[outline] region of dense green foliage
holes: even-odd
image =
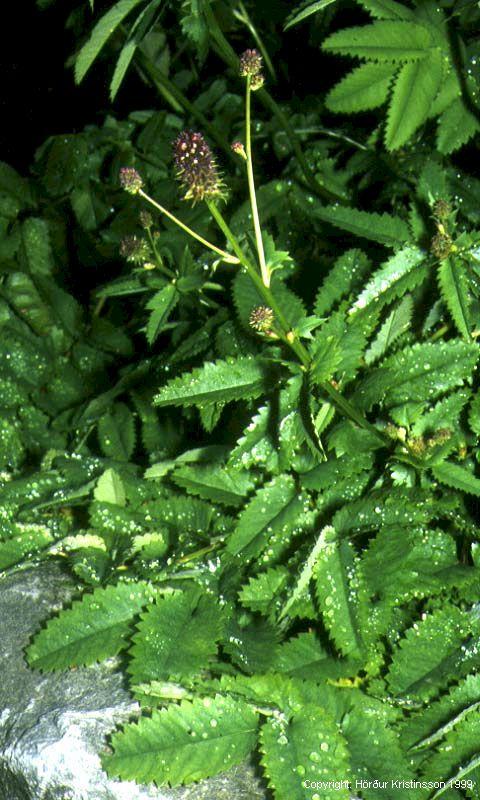
[[[124,121],[112,115],[79,134],[50,138],[37,154],[31,177],[23,178],[5,164],[0,166],[1,478],[0,569],[7,572],[52,557],[68,565],[81,586],[75,600],[36,635],[26,652],[31,668],[55,670],[91,664],[118,654],[143,716],[113,734],[102,763],[111,776],[177,786],[215,774],[258,752],[262,775],[277,800],[347,799],[351,792],[363,798],[479,798],[480,643],[478,522],[480,409],[477,370],[480,328],[480,182],[471,168],[480,124],[479,77],[476,65],[480,11],[477,3],[377,0],[268,5],[240,2],[121,0],[97,11],[95,3],[81,3],[69,20],[81,39],[75,62],[76,80],[82,80],[106,54],[113,98],[137,72],[152,92],[153,110],[132,111]],[[330,64],[337,54],[359,59],[352,72],[311,101],[274,100],[275,80],[285,67],[273,55],[293,31],[302,32]],[[229,199],[186,204],[175,182],[171,143],[183,129],[202,128],[220,163]],[[238,77],[238,54],[255,45],[263,54],[266,85],[250,93],[251,77]],[[252,103],[256,193],[247,179],[251,161],[245,115],[245,84],[247,110]],[[125,166],[139,171],[142,193],[122,191],[118,174]],[[214,247],[205,246],[150,203],[150,198]],[[245,144],[247,161],[229,146],[239,139]],[[329,115],[372,111],[356,118]]]

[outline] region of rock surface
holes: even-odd
[[[23,652],[32,635],[39,629],[41,623],[68,600],[73,590],[73,583],[55,564],[49,564],[5,577],[0,583],[0,800],[265,800],[266,795],[251,766],[243,765],[200,783],[176,789],[158,789],[109,779],[101,768],[98,753],[104,745],[106,737],[116,726],[131,717],[138,709],[123,686],[121,675],[109,663],[62,673],[44,674],[27,669]]]

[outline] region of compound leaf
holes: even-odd
[[[251,706],[242,701],[226,697],[205,698],[179,704],[160,711],[154,711],[151,717],[142,717],[139,722],[128,725],[122,731],[112,735],[113,754],[104,756],[102,760],[104,767],[109,775],[144,783],[154,782],[159,786],[168,784],[174,786],[191,783],[216,774],[242,762],[254,748],[257,736],[258,716]]]
[[[464,265],[460,259],[451,256],[440,261],[438,269],[438,280],[443,299],[461,336],[468,340],[471,340],[468,307],[467,280]]]
[[[330,90],[325,100],[326,107],[331,111],[337,113],[353,113],[376,108],[386,102],[391,81],[396,69],[390,64],[372,62],[361,65],[348,74]]]
[[[208,665],[209,661],[216,655],[217,643],[222,633],[221,612],[218,604],[211,595],[206,594],[199,598],[193,594],[176,592],[159,598],[142,613],[137,628],[137,632],[133,637],[133,644],[129,652],[132,659],[128,670],[135,684],[157,680],[189,677]]]
[[[85,594],[80,601],[74,601],[71,608],[61,611],[58,617],[51,619],[45,628],[36,635],[27,650],[27,659],[30,666],[44,671],[59,670],[74,666],[88,665],[115,655],[127,646],[127,638],[132,629],[132,620],[156,593],[150,584],[141,581],[134,584],[119,584],[96,589],[90,594]]]
[[[441,86],[443,67],[443,55],[439,50],[435,50],[425,59],[404,64],[395,81],[388,113],[385,138],[385,143],[388,150],[395,150],[404,145],[418,128],[425,122],[428,117],[430,108]]]
[[[427,28],[412,22],[402,21],[378,21],[369,25],[358,27],[352,27],[338,31],[330,35],[323,44],[323,49],[329,52],[383,62],[397,62],[414,61],[425,58],[432,44],[432,36]]]
[[[260,734],[261,761],[269,785],[275,792],[275,797],[279,800],[306,800],[311,797],[310,783],[304,782],[304,776],[308,775],[310,780],[320,785],[328,775],[328,781],[339,782],[339,788],[322,793],[322,797],[330,799],[334,796],[340,800],[348,800],[349,796],[344,780],[349,768],[348,750],[345,741],[333,719],[330,718],[323,708],[308,707],[294,715],[287,725],[274,720],[268,720],[262,728]]]
[[[158,406],[177,405],[196,405],[201,406],[213,404],[217,402],[228,402],[240,399],[257,397],[268,387],[266,365],[259,360],[248,356],[206,363],[201,367],[172,380],[163,387],[154,398],[154,404]]]
[[[234,555],[242,552],[244,558],[250,558],[256,555],[266,548],[278,544],[286,543],[291,534],[298,531],[299,518],[304,510],[306,496],[298,492],[293,478],[289,475],[278,475],[258,491],[241,513],[235,530],[228,541],[227,546],[228,552]]]

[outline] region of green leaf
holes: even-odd
[[[292,638],[282,644],[277,651],[274,664],[272,668],[276,671],[287,674],[300,679],[318,681],[323,669],[330,659],[314,633],[306,632]]]
[[[357,474],[370,468],[373,460],[371,453],[365,452],[357,451],[354,456],[350,455],[337,458],[331,457],[326,461],[305,472],[301,473],[299,477],[301,486],[309,490],[320,491],[324,491],[335,487],[343,479],[350,481]]]
[[[94,496],[97,501],[113,504],[119,506],[125,506],[126,502],[126,497],[123,483],[117,472],[110,467],[101,475],[94,491]]]
[[[54,540],[52,533],[46,526],[32,523],[24,523],[15,525],[16,533],[6,540],[0,543],[0,570],[4,570],[34,556],[36,556],[52,544]]]
[[[433,51],[425,59],[405,64],[401,69],[395,81],[388,113],[385,137],[385,143],[388,150],[395,150],[403,146],[426,120],[431,106],[441,86],[444,55],[439,51]]]
[[[179,294],[175,285],[171,283],[169,283],[160,290],[151,298],[146,307],[152,312],[149,318],[146,330],[147,342],[152,345],[162,330],[170,315],[177,303],[179,298]]]
[[[52,309],[43,300],[33,280],[25,272],[11,272],[4,281],[4,296],[13,307],[21,318],[30,326],[35,333],[44,336],[50,332],[55,322],[52,313]]]
[[[408,402],[425,402],[426,397],[430,400],[458,386],[462,386],[471,375],[478,358],[478,349],[477,345],[455,340],[445,342],[428,342],[405,348],[387,358],[382,366],[372,371],[368,377],[359,384],[355,393],[356,403],[364,409],[370,408],[373,404],[382,400],[389,408]]]
[[[474,779],[478,774],[478,768],[480,764],[480,756],[478,743],[480,739],[480,718],[477,712],[466,717],[456,729],[447,735],[445,742],[440,745],[437,752],[431,759],[425,767],[426,776],[431,779],[433,775],[442,775],[447,779],[444,786],[439,788],[432,796],[433,800],[443,795],[450,787],[449,780],[455,786],[468,788],[468,779],[472,782],[471,789],[478,791],[477,783]]]
[[[209,36],[209,31],[208,24],[204,10],[202,0],[183,0],[182,5],[182,15],[180,22],[183,33],[189,38],[194,45],[197,56],[203,62],[208,50]]]
[[[154,398],[154,404],[158,406],[177,405],[196,405],[201,406],[213,404],[217,402],[229,402],[234,400],[257,397],[266,390],[268,385],[266,364],[259,359],[247,356],[211,363],[206,363],[201,367],[172,380],[164,386]]]
[[[329,52],[384,62],[393,62],[416,61],[426,57],[432,44],[432,36],[428,29],[412,22],[402,21],[379,21],[362,27],[351,27],[331,34],[323,44],[323,49]]]
[[[413,309],[413,302],[410,295],[406,295],[398,305],[388,316],[365,354],[365,361],[368,366],[382,356],[389,348],[410,326]]]
[[[472,711],[477,710],[480,704],[480,675],[468,675],[463,681],[451,688],[448,694],[443,696],[436,702],[405,720],[401,733],[402,742],[405,746],[414,750],[425,749],[435,745],[460,723]]]
[[[391,81],[396,68],[389,64],[371,62],[359,66],[346,76],[330,90],[325,100],[326,108],[335,113],[353,113],[376,108],[386,102]]]
[[[289,596],[280,613],[279,620],[286,616],[295,604],[308,590],[318,558],[321,557],[321,551],[325,548],[328,537],[334,531],[329,525],[319,533],[316,541],[307,558],[293,587],[289,592]]]
[[[425,258],[425,252],[418,248],[409,246],[401,250],[393,256],[377,271],[366,285],[349,311],[350,314],[362,309],[373,302],[378,303],[380,299],[382,303],[389,302],[398,296],[404,293],[405,285],[411,288],[409,284],[415,285],[421,278],[425,277],[425,272],[419,268]]]
[[[426,699],[438,693],[444,682],[452,674],[459,677],[468,665],[470,657],[466,646],[470,638],[471,628],[471,615],[449,604],[429,614],[425,614],[421,620],[409,628],[394,653],[387,677],[390,690],[397,696]]]
[[[176,592],[160,597],[141,614],[129,653],[131,657],[128,671],[134,684],[165,679],[179,679],[192,676],[208,666],[209,661],[216,655],[218,641],[222,633],[221,610],[213,596],[206,594],[199,598],[196,592],[189,593]]]
[[[343,655],[356,657],[360,656],[363,646],[357,616],[357,592],[355,570],[355,554],[352,546],[347,539],[338,539],[334,527],[326,526],[323,530],[317,546],[317,557],[315,567],[316,594],[325,624],[334,642]]]
[[[51,247],[49,230],[47,223],[44,219],[31,217],[24,222],[22,228],[22,236],[28,267],[32,275],[48,275],[52,272],[54,265]]]
[[[370,261],[362,251],[357,249],[353,249],[345,252],[337,259],[334,266],[323,281],[315,300],[315,315],[321,317],[331,310],[338,301],[349,294],[356,285],[361,283],[368,273],[370,266]]]
[[[323,708],[308,707],[295,714],[288,723],[270,719],[262,727],[260,735],[261,762],[269,785],[275,792],[276,800],[312,800],[312,790],[310,780],[321,792],[322,800],[348,800],[350,795],[344,777],[349,774],[348,750],[345,741],[333,719],[330,718]]]
[[[452,488],[457,489],[467,494],[476,496],[480,496],[480,479],[476,477],[466,468],[448,461],[446,461],[431,468],[436,479],[442,483]]]
[[[194,466],[183,466],[175,470],[171,479],[190,494],[196,495],[206,500],[232,506],[242,505],[247,495],[252,489],[254,485],[253,478],[246,471],[230,470],[222,467],[207,465],[198,465]]]
[[[480,123],[478,119],[465,105],[461,98],[456,98],[443,113],[439,119],[437,135],[437,148],[442,154],[447,155],[459,149],[471,139],[480,129]]]
[[[284,31],[285,31],[314,14],[322,10],[336,0],[314,0],[312,3],[311,0],[307,0],[307,3],[297,7],[290,14],[284,26]]]
[[[125,404],[118,402],[114,406],[111,412],[108,412],[101,417],[98,422],[98,434],[100,446],[105,456],[120,461],[128,461],[132,455],[135,445],[135,424],[132,412]]]
[[[401,781],[408,781],[417,778],[398,742],[397,732],[388,726],[385,712],[381,713],[375,708],[370,707],[365,703],[360,703],[348,712],[342,722],[342,733],[348,745],[352,773],[358,781],[363,780],[362,794],[366,800],[401,800],[410,793],[401,783],[392,779],[391,775],[402,775]],[[420,790],[417,796],[423,797]]]
[[[260,573],[254,577],[250,577],[249,582],[242,589],[239,594],[239,598],[242,605],[254,612],[257,611],[267,616],[273,604],[275,598],[285,586],[288,580],[289,574],[288,570],[284,567],[274,567]]]
[[[471,428],[476,435],[480,437],[480,392],[477,391],[477,393],[473,399],[469,411],[469,423]]]
[[[146,582],[138,581],[95,589],[93,593],[84,595],[80,601],[74,601],[70,609],[62,610],[59,615],[48,622],[46,627],[36,635],[26,651],[29,666],[44,671],[60,670],[68,667],[88,665],[115,655],[128,645],[128,637],[132,630],[132,620],[155,594],[155,589]]]
[[[223,649],[230,657],[235,665],[243,671],[253,675],[257,673],[264,673],[270,670],[274,661],[279,636],[279,632],[272,622],[261,618],[252,620],[249,624],[240,625],[237,619],[233,618],[228,622],[225,632],[224,639],[222,643]]]
[[[148,32],[154,20],[155,15],[162,0],[151,0],[148,5],[138,16],[129,33],[128,38],[123,47],[118,58],[110,85],[110,100],[113,102],[124,79],[125,75],[139,45]]]
[[[465,268],[462,259],[451,256],[440,261],[438,268],[438,280],[443,299],[461,336],[467,340],[471,340],[470,326],[468,308],[467,279]]]
[[[299,530],[295,528],[299,522],[299,518],[303,511],[306,497],[303,493],[299,494],[293,478],[288,475],[279,475],[260,489],[244,509],[239,518],[236,528],[227,542],[227,551],[234,555],[241,553],[244,559],[252,558],[274,544],[288,541],[288,537]],[[262,560],[268,563],[268,556]]]
[[[384,526],[369,543],[368,548],[362,555],[360,569],[368,587],[369,594],[388,599],[396,605],[414,598],[434,596],[444,591],[448,585],[448,572],[450,568],[455,581],[459,584],[461,576],[460,570],[456,570],[458,563],[454,542],[451,537],[438,530],[417,528],[412,524],[410,528],[393,525]],[[378,509],[382,515],[382,509],[379,505]]]
[[[340,205],[315,207],[314,216],[357,236],[375,241],[390,247],[394,247],[404,243],[410,239],[408,224],[398,217],[386,213],[382,214],[370,213]]]
[[[78,85],[82,81],[90,67],[99,54],[110,37],[122,22],[130,13],[133,9],[146,0],[120,0],[104,14],[95,26],[89,38],[81,49],[76,58],[75,65],[75,80]]]
[[[153,712],[151,717],[143,717],[138,722],[126,726],[123,731],[112,735],[113,754],[104,756],[102,760],[103,765],[109,775],[144,783],[154,782],[159,786],[168,784],[174,786],[191,783],[224,771],[246,759],[255,746],[257,736],[258,716],[252,708],[241,700],[219,697],[184,701],[179,705],[172,705],[167,709]]]
[[[426,432],[433,433],[442,428],[454,427],[459,424],[459,417],[464,407],[471,396],[470,391],[466,390],[460,390],[438,401],[435,406],[427,411],[421,416],[417,420],[412,427],[412,432],[414,436],[423,436]]]
[[[399,20],[413,20],[414,16],[411,9],[393,0],[357,0],[361,5],[376,18],[380,19]]]

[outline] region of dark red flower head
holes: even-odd
[[[257,76],[262,71],[262,58],[259,52],[255,49],[248,49],[240,55],[239,71],[241,76],[244,77],[251,76],[249,77]]]
[[[224,186],[212,151],[201,133],[190,131],[181,131],[174,143],[174,159],[178,177],[185,190],[185,199],[190,199],[195,202],[206,199],[212,199],[224,196]]]
[[[131,167],[121,167],[119,176],[121,185],[124,190],[132,194],[137,194],[143,187],[143,179],[135,168]]]

